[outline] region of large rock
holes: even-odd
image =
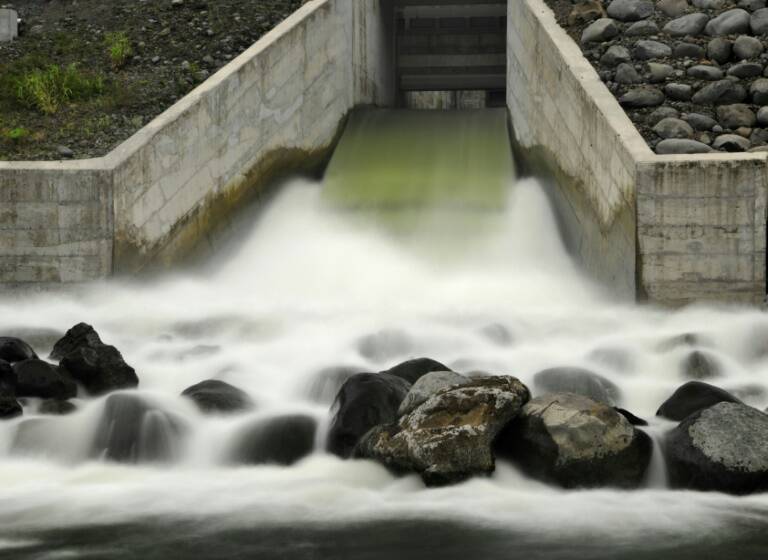
[[[711,147],[706,144],[694,140],[684,139],[665,139],[658,143],[656,147],[656,153],[663,155],[666,154],[685,154],[710,153],[714,151]]]
[[[673,20],[666,24],[662,29],[671,36],[687,36],[685,35],[695,36],[701,33],[704,29],[709,20],[709,16],[702,13],[695,13],[684,15]]]
[[[572,393],[584,396],[601,403],[611,406],[617,405],[621,398],[620,389],[608,379],[585,369],[572,367],[559,367],[544,370],[535,374],[533,379],[534,391],[537,396],[549,393]]]
[[[30,397],[66,399],[76,396],[77,388],[75,384],[67,375],[62,373],[56,366],[37,359],[31,359],[15,363],[13,367],[17,380],[16,395],[20,397]]]
[[[413,384],[398,410],[398,416],[402,416],[410,412],[440,391],[452,387],[467,384],[470,380],[464,376],[451,371],[437,371],[428,373],[420,378]]]
[[[497,440],[497,449],[500,455],[508,458],[517,464],[530,476],[568,488],[605,486],[631,488],[641,486],[652,455],[652,442],[648,435],[637,429],[621,414],[612,408],[582,396],[570,393],[558,393],[535,398],[525,405],[519,417],[504,430]]]
[[[651,16],[654,11],[654,3],[650,0],[613,0],[607,8],[607,15],[612,18],[625,22],[642,20]]]
[[[619,98],[620,104],[627,108],[642,108],[658,106],[664,102],[665,98],[664,93],[660,90],[652,86],[640,86],[630,90]]]
[[[340,365],[326,367],[317,372],[314,376],[307,389],[307,395],[312,401],[324,404],[331,404],[341,387],[352,375],[365,371],[365,367]]]
[[[382,373],[389,374],[407,381],[410,385],[414,383],[425,374],[436,371],[451,371],[450,368],[439,362],[429,358],[416,358],[401,363],[387,370],[380,372]]]
[[[756,117],[754,112],[746,104],[733,104],[729,105],[722,105],[717,108],[717,116],[720,123],[724,128],[732,129],[736,129],[743,126],[752,127],[756,122]]]
[[[30,345],[18,338],[12,337],[0,337],[0,359],[11,363],[31,359],[38,359],[37,355]]]
[[[649,60],[659,58],[665,58],[671,56],[673,50],[668,45],[654,40],[638,40],[633,47],[633,57],[637,60]]]
[[[670,118],[665,118],[660,121],[653,127],[653,131],[660,137],[665,139],[670,138],[680,138],[689,139],[693,137],[694,133],[693,128],[686,122],[680,119]]]
[[[710,20],[707,24],[705,30],[708,35],[713,36],[720,36],[744,33],[750,31],[750,13],[743,9],[735,8],[727,11]]]
[[[349,457],[361,437],[374,426],[392,423],[397,419],[397,412],[411,385],[399,377],[384,373],[377,374],[361,373],[349,378],[340,389],[332,408],[335,413],[329,431],[327,444],[328,451],[343,458]]]
[[[745,100],[747,96],[747,92],[744,86],[728,79],[713,82],[703,87],[693,95],[692,101],[696,104],[710,104],[733,103],[739,103]]]
[[[11,394],[15,394],[17,379],[12,365],[7,361],[0,359],[0,392],[5,392]]]
[[[225,382],[218,380],[205,380],[184,390],[180,395],[190,398],[203,413],[229,413],[245,411],[254,408],[254,403],[248,394],[244,391]]]
[[[615,37],[619,34],[619,28],[615,20],[608,18],[600,18],[593,22],[582,31],[581,43],[600,42],[607,41]]]
[[[123,393],[115,393],[106,399],[91,450],[91,456],[121,462],[169,462],[179,458],[181,449],[181,438],[188,432],[188,427],[181,418],[158,408],[137,394]]]
[[[664,445],[670,483],[673,487],[709,491],[716,491],[743,494],[768,490],[768,415],[744,404],[721,402],[691,415],[665,437]]]
[[[751,30],[754,35],[765,35],[768,31],[768,8],[762,8],[753,12],[750,19],[750,26]]]
[[[114,390],[134,388],[138,385],[139,381],[134,369],[125,362],[121,353],[113,346],[104,344],[96,332],[91,326],[84,323],[80,323],[68,331],[62,339],[58,341],[54,347],[51,357],[55,359],[60,359],[60,365],[72,378],[81,383],[88,392],[93,395],[100,395]]]
[[[236,440],[233,455],[235,461],[248,464],[267,464],[290,465],[310,454],[313,450],[317,426],[316,421],[310,416],[298,414],[282,416],[261,420],[250,426]]]
[[[23,409],[13,394],[9,394],[3,391],[0,391],[0,420],[7,420],[23,415]]]
[[[469,384],[440,391],[395,424],[376,427],[366,434],[356,449],[357,456],[375,459],[398,472],[418,471],[427,485],[435,486],[459,482],[472,476],[490,474],[495,467],[492,443],[503,427],[518,414],[522,406],[530,397],[528,389],[516,378],[505,376],[474,379]]]
[[[671,420],[680,421],[692,414],[721,402],[728,402],[741,404],[740,400],[726,391],[715,386],[699,381],[690,381],[677,389],[659,408],[656,415],[667,418]]]

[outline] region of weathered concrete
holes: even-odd
[[[7,42],[11,41],[18,36],[18,15],[16,11],[8,8],[2,8],[0,11],[0,42]]]
[[[105,157],[73,162],[0,163],[0,284],[7,286],[41,287],[92,280],[118,273],[134,273],[145,268],[172,264],[188,255],[205,250],[211,235],[229,223],[235,209],[261,194],[266,184],[278,174],[314,165],[329,152],[348,111],[357,104],[390,104],[395,97],[385,37],[391,36],[384,19],[388,8],[379,6],[379,1],[311,0],[220,71]]]
[[[708,154],[684,156],[660,156],[653,153],[577,46],[558,24],[543,0],[520,0],[508,3],[508,64],[507,101],[517,143],[527,156],[554,175],[558,185],[550,190],[564,228],[565,240],[582,261],[586,269],[622,296],[678,305],[697,300],[761,303],[765,296],[766,187],[766,154]]]

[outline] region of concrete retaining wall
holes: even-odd
[[[765,297],[766,154],[726,154],[691,156],[657,156],[652,152],[578,47],[559,25],[543,0],[517,0],[508,2],[508,67],[507,100],[517,143],[529,158],[554,174],[558,187],[551,189],[555,205],[564,226],[566,241],[591,273],[622,296],[678,305],[701,299],[758,303]]]
[[[216,74],[105,157],[74,162],[0,163],[0,285],[39,287],[92,280],[118,273],[133,273],[151,266],[170,264],[194,252],[205,250],[211,235],[226,224],[234,210],[260,194],[267,182],[283,171],[296,171],[320,161],[332,146],[347,113],[355,104],[385,104],[394,97],[388,69],[383,13],[377,0],[311,0]]]

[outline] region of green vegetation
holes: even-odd
[[[116,70],[122,68],[127,62],[133,52],[130,41],[125,32],[106,33],[105,37],[105,42],[108,49],[108,53],[113,67]]]
[[[30,136],[31,132],[27,129],[23,127],[17,127],[9,130],[4,130],[2,134],[4,139],[8,140],[12,143],[16,144],[20,143],[25,140]]]
[[[56,113],[61,105],[69,101],[81,99],[87,99],[101,94],[104,90],[104,82],[102,77],[98,75],[89,75],[79,70],[77,64],[73,63],[65,67],[54,64],[49,65],[45,68],[37,68],[26,72],[16,79],[16,95],[19,102],[28,107],[36,109],[45,114],[51,114]]]

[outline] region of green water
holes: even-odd
[[[442,208],[461,210],[497,210],[504,207],[514,168],[508,132],[507,115],[504,109],[464,111],[419,111],[366,109],[353,113],[327,170],[324,189],[325,199],[337,206],[349,208],[407,209]]]

